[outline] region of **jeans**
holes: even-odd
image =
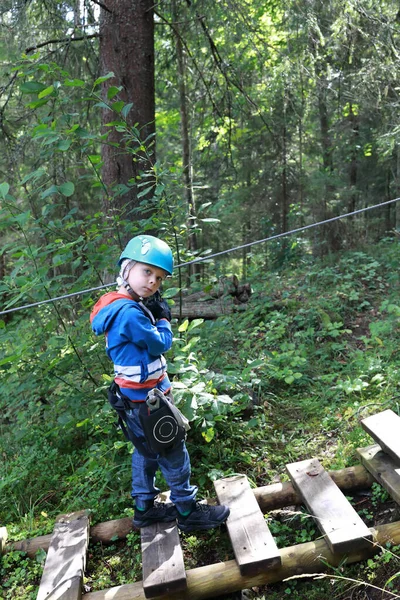
[[[159,455],[149,452],[152,457],[142,456],[135,447],[132,457],[132,490],[131,494],[137,507],[144,508],[149,500],[153,500],[160,491],[155,485],[155,474],[159,467],[169,488],[171,501],[175,504],[179,512],[183,513],[191,509],[197,493],[197,487],[190,484],[191,465],[189,456],[184,440],[177,447],[163,455]],[[137,437],[142,438],[144,445],[148,449],[146,444],[137,408],[126,412],[128,426]]]

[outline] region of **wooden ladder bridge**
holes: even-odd
[[[86,555],[90,538],[94,541],[124,538],[131,529],[131,519],[120,519],[90,527],[89,518],[85,511],[60,517],[57,521],[52,535],[7,545],[6,540],[6,528],[0,528],[0,548],[2,552],[12,549],[24,550],[32,556],[40,546],[48,551],[37,600],[144,600],[148,598],[194,600],[214,597],[250,587],[268,584],[301,574],[325,571],[327,564],[337,566],[345,560],[349,563],[365,560],[388,543],[400,545],[400,521],[371,528],[367,527],[345,496],[345,491],[370,487],[374,481],[379,482],[396,502],[400,505],[400,418],[390,409],[362,420],[362,425],[376,443],[358,451],[361,461],[360,465],[339,471],[327,472],[316,458],[286,465],[291,482],[270,485],[252,490],[244,474],[215,481],[215,490],[219,503],[229,505],[231,512],[226,525],[236,559],[186,571],[176,523],[160,523],[141,530],[143,581],[95,592],[83,593],[83,583]],[[262,513],[293,504],[304,504],[320,529],[322,536],[316,541],[278,549]]]

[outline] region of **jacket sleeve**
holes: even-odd
[[[156,356],[160,355],[171,348],[173,336],[170,323],[165,319],[158,321],[154,327],[148,317],[144,314],[140,308],[133,306],[126,310],[123,315],[119,324],[119,334],[125,339],[134,343],[142,348],[146,348],[151,355]]]

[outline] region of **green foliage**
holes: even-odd
[[[192,427],[187,442],[192,461],[192,479],[201,487],[201,494],[212,494],[212,480],[236,473],[246,473],[253,486],[265,485],[276,476],[284,477],[286,463],[314,456],[322,457],[325,468],[341,468],[357,462],[355,448],[370,443],[359,425],[359,418],[389,406],[398,410],[393,399],[400,383],[396,363],[398,336],[397,288],[392,286],[389,294],[386,282],[392,271],[386,267],[385,256],[396,255],[392,242],[385,242],[386,252],[377,247],[376,255],[338,255],[334,268],[327,261],[266,275],[258,273],[247,309],[212,321],[195,320],[174,324],[175,344],[168,358],[177,405],[191,418]],[[1,520],[8,526],[10,538],[30,537],[51,531],[53,519],[60,512],[90,508],[95,522],[121,517],[130,509],[130,447],[112,425],[115,418],[105,399],[105,390],[110,380],[110,365],[104,357],[103,342],[92,338],[87,320],[92,301],[83,296],[69,305],[44,305],[22,317],[22,313],[3,323],[1,369],[2,379],[1,492]],[[88,574],[89,586],[98,579],[100,587],[125,583],[129,550],[117,546],[103,559],[112,566],[97,566],[99,554],[95,551]],[[296,544],[312,540],[317,533],[309,516],[295,513],[286,520],[270,515],[271,527],[280,545]],[[337,300],[337,292],[341,290],[342,273],[352,273],[344,285],[357,284],[359,264],[363,280],[374,269],[382,285],[371,287],[372,277],[361,291],[360,302]],[[31,270],[20,266],[16,276],[28,278],[53,250],[36,252]],[[83,235],[88,261],[103,261]],[[374,487],[372,509],[386,499],[381,488]],[[93,218],[89,227],[94,241],[102,230]],[[14,258],[16,266],[31,256],[22,250]],[[384,323],[385,336],[373,329],[372,323]],[[373,525],[370,507],[362,516]],[[371,309],[359,306],[367,296]],[[139,563],[134,568],[139,578]],[[291,583],[293,593],[299,588]],[[187,549],[196,555],[195,547]],[[156,482],[163,488],[161,477]]]
[[[133,532],[127,535],[126,541],[122,542],[114,542],[107,545],[97,544],[92,547],[90,553],[86,572],[91,574],[84,577],[84,583],[87,589],[91,591],[103,590],[116,585],[122,585],[141,578],[141,561],[140,534],[137,532]]]
[[[12,551],[2,557],[0,567],[0,574],[2,582],[2,588],[0,595],[0,600],[14,600],[17,598],[20,600],[35,600],[37,595],[37,588],[42,574],[46,553],[43,551],[37,551],[35,559],[29,559],[24,552]]]
[[[256,2],[234,5],[226,2],[180,5],[175,19],[168,4],[158,8],[160,23],[174,22],[174,29],[156,26],[157,94],[157,160],[149,171],[106,190],[103,181],[102,145],[110,143],[136,161],[154,156],[154,137],[143,140],[137,126],[128,125],[133,103],[125,101],[123,81],[110,82],[114,74],[99,71],[98,39],[86,35],[98,31],[98,17],[90,3],[33,1],[17,4],[6,0],[2,14],[1,69],[4,82],[1,93],[2,154],[0,159],[1,307],[11,308],[103,285],[115,278],[115,263],[124,240],[140,231],[157,231],[174,246],[178,262],[279,233],[396,196],[399,188],[398,109],[398,4],[356,3]],[[262,485],[284,474],[285,463],[318,454],[326,466],[344,467],[356,461],[355,449],[368,441],[358,422],[362,417],[389,406],[398,412],[399,251],[395,236],[375,242],[395,230],[395,210],[384,213],[376,212],[259,246],[205,262],[192,289],[208,288],[220,275],[237,273],[252,284],[253,294],[244,311],[214,321],[174,323],[175,345],[168,358],[177,402],[193,423],[187,442],[193,461],[193,477],[205,493],[212,493],[212,479],[244,471],[253,485]],[[93,339],[87,315],[98,295],[81,295],[1,317],[0,373],[2,381],[0,432],[0,517],[15,539],[50,531],[57,512],[90,507],[95,522],[124,515],[130,503],[129,446],[113,426],[114,417],[105,399],[111,368],[104,354],[103,340]],[[185,88],[190,117],[190,164],[196,213],[190,217],[182,185],[183,160],[180,134],[180,81],[174,61],[177,28],[181,22],[192,24],[179,32],[185,48]],[[127,539],[132,556],[120,548],[96,549],[90,569],[101,587],[129,581],[126,565],[133,559],[133,577],[139,577],[137,535]],[[7,598],[34,598],[40,565],[12,552],[2,566]],[[125,222],[112,206],[135,190],[140,204]],[[277,594],[312,598],[314,584],[290,581]],[[312,539],[311,521],[302,521],[295,543]],[[188,284],[182,270],[166,297]],[[276,534],[285,544],[290,539],[284,523],[277,524]],[[189,232],[197,234],[198,248],[188,250]],[[188,540],[187,549],[196,565],[196,542]],[[366,578],[384,566],[374,559]],[[373,503],[378,505],[385,496],[374,488]],[[328,584],[324,596],[333,595]],[[113,131],[121,141],[111,141]],[[212,544],[201,544],[210,553]]]

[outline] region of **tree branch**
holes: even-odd
[[[25,51],[26,55],[27,54],[32,51],[50,44],[53,43],[68,43],[76,41],[81,41],[87,39],[100,37],[100,36],[99,32],[94,34],[77,37],[71,37],[60,39],[52,39],[47,41],[28,48]]]
[[[202,72],[201,71],[194,56],[192,54],[186,42],[180,34],[179,30],[174,24],[170,22],[160,13],[154,10],[154,12],[164,23],[170,27],[173,32],[180,40],[192,62],[195,68],[205,87],[208,96],[215,112],[222,118],[222,115],[214,101],[211,92]]]
[[[103,3],[98,0],[90,0],[94,3],[99,6],[104,10],[111,14],[113,14],[113,11],[112,11]]]

